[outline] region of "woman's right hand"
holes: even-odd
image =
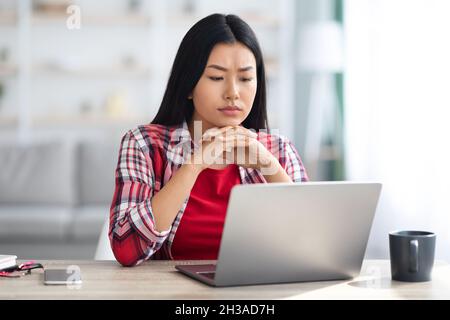
[[[228,164],[234,163],[234,159],[230,160],[227,156],[236,146],[240,141],[244,141],[250,137],[256,138],[257,134],[240,126],[228,126],[220,128],[214,127],[205,131],[199,143],[201,147],[194,151],[187,163],[193,165],[197,170],[201,171],[213,165]]]

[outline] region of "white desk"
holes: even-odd
[[[221,288],[213,288],[191,279],[181,274],[173,268],[175,264],[210,263],[212,261],[151,261],[137,267],[129,268],[123,268],[118,263],[111,261],[39,261],[46,267],[57,268],[75,265],[80,267],[82,275],[83,283],[80,287],[60,286],[46,286],[43,282],[43,270],[33,270],[32,274],[19,278],[0,278],[0,299],[450,299],[450,265],[444,262],[436,261],[432,281],[421,283],[411,283],[391,281],[390,274],[390,265],[388,260],[368,260],[364,262],[360,277],[351,280],[319,282],[261,285]]]

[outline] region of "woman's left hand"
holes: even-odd
[[[280,164],[274,155],[259,141],[257,139],[256,135],[244,134],[247,131],[251,131],[243,127],[239,126],[234,128],[238,134],[233,136],[229,139],[225,139],[226,161],[227,163],[231,162],[243,167],[248,168],[259,169],[266,175],[274,174],[278,171]],[[243,132],[240,136],[239,132]]]

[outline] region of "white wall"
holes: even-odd
[[[450,203],[448,199],[450,188],[450,155],[448,139],[450,135],[449,117],[450,97],[448,88],[450,69],[450,42],[448,41],[450,2],[442,0],[351,0],[345,2],[345,16],[347,63],[345,79],[347,169],[350,180],[377,180],[384,184],[381,199],[373,227],[368,249],[368,257],[388,257],[388,232],[397,229],[431,230],[437,233],[437,258],[450,260]]]

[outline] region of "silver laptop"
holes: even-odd
[[[345,182],[311,182],[295,184],[278,183],[262,184],[236,185],[231,192],[217,264],[189,265],[177,265],[176,269],[189,276],[212,286],[231,286],[276,283],[348,279],[358,276],[360,272],[381,189],[381,183]]]

